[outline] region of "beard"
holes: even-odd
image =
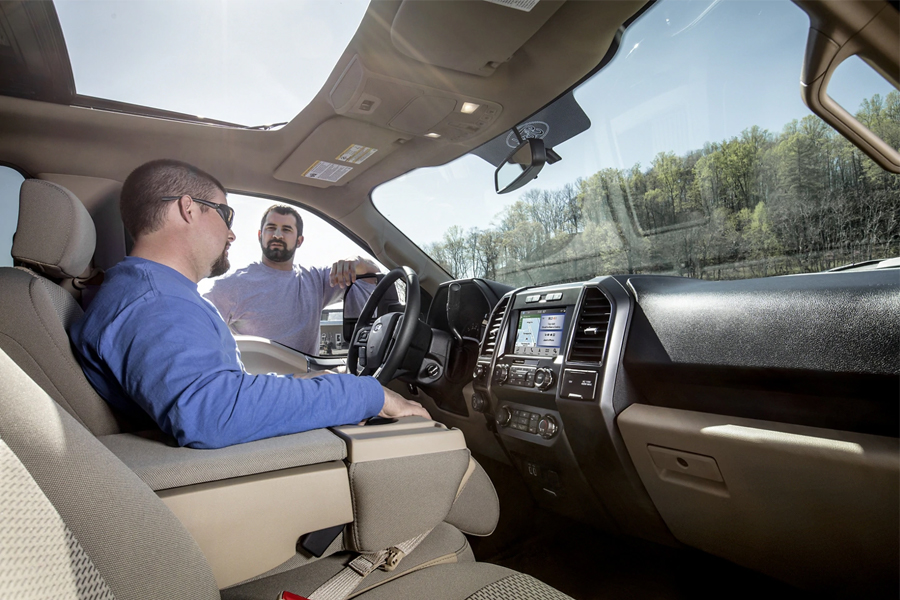
[[[226,247],[221,254],[216,260],[211,267],[211,271],[209,277],[217,277],[226,273],[230,267],[230,263],[227,256],[227,252],[228,248]]]
[[[269,260],[276,262],[285,262],[292,261],[297,247],[292,248],[289,250],[286,243],[273,240],[266,246],[262,248],[263,255]]]

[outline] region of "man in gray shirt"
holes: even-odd
[[[264,213],[258,235],[262,251],[261,260],[216,281],[205,297],[215,305],[224,320],[235,334],[252,335],[271,339],[309,355],[318,355],[320,340],[320,318],[323,308],[339,300],[344,290],[352,285],[347,295],[345,310],[357,315],[374,288],[374,283],[356,280],[357,275],[378,272],[378,268],[372,261],[359,257],[336,261],[330,268],[306,268],[293,264],[294,254],[304,241],[302,217],[292,207],[275,204]]]

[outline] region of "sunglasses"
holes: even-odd
[[[234,209],[226,204],[219,204],[203,199],[195,198],[189,195],[188,195],[193,201],[212,208],[216,210],[216,211],[224,221],[229,229],[231,229],[234,217]],[[165,196],[161,198],[164,201],[172,201],[180,199],[183,196]]]

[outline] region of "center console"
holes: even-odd
[[[564,415],[572,415],[572,405],[592,415],[598,414],[609,360],[618,361],[618,353],[607,359],[609,342],[613,333],[620,334],[624,331],[613,327],[616,313],[616,298],[608,290],[616,285],[594,281],[515,290],[502,298],[491,314],[476,363],[471,407],[484,414],[511,461],[517,467],[539,503],[558,512],[583,517],[586,507],[599,505],[584,477],[567,430],[579,424],[574,422],[567,423]],[[598,525],[606,527],[609,523],[601,505],[594,513]]]
[[[492,316],[475,372],[475,391],[473,409],[491,412],[500,431],[536,443],[551,441],[560,431],[562,426],[557,411],[557,398],[564,398],[596,401],[612,309],[611,301],[597,288],[588,288],[581,284],[564,285],[521,290],[504,297]]]

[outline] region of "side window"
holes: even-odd
[[[17,224],[20,186],[24,180],[23,175],[10,167],[0,166],[0,266],[13,266],[13,261],[11,255],[12,243]]]
[[[228,252],[230,267],[227,273],[219,278],[202,280],[197,287],[202,295],[213,291],[207,297],[216,305],[235,334],[255,335],[272,339],[306,353],[321,356],[346,356],[348,346],[343,334],[344,295],[340,288],[332,288],[326,280],[321,296],[304,297],[303,280],[294,280],[262,266],[263,250],[258,237],[262,217],[273,204],[287,204],[267,199],[229,193],[228,202],[236,211],[232,229],[236,237]],[[294,252],[292,263],[296,272],[298,266],[311,271],[328,268],[338,260],[360,257],[373,263],[378,272],[385,272],[384,267],[334,226],[309,211],[291,206],[301,215],[303,243]],[[347,297],[349,313],[361,308],[373,286],[356,284]],[[280,298],[283,290],[297,289],[301,297],[299,310],[304,311],[311,306],[319,306],[323,300],[330,300],[318,314],[290,314],[298,309],[295,299]],[[247,286],[239,282],[214,288],[217,282],[246,269],[254,271],[247,279],[252,282]],[[228,290],[225,300],[220,295],[219,290]],[[236,306],[234,312],[229,315],[227,306]],[[293,289],[287,280],[296,281]],[[239,306],[229,304],[236,299]],[[288,218],[286,223],[293,223],[293,218]],[[232,283],[241,278],[231,278]],[[298,319],[304,320],[301,327]],[[309,294],[316,294],[309,288]]]

